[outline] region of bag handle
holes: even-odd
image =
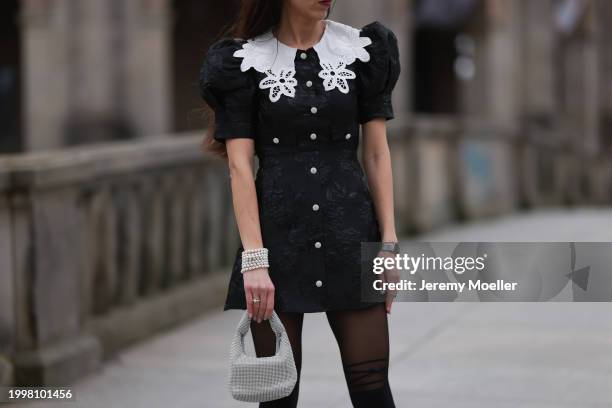
[[[282,337],[286,336],[286,331],[282,322],[274,309],[269,321],[272,329],[274,331],[276,339],[276,354],[279,351]],[[238,325],[237,332],[239,339],[241,348],[243,353],[245,352],[244,339],[250,328],[250,324],[252,319],[248,317],[248,311],[245,311]]]
[[[279,338],[285,333],[285,329],[277,313],[273,310],[269,321],[272,329],[275,333],[277,338]],[[251,318],[249,318],[247,310],[245,311],[239,323],[238,327],[238,331],[243,338],[250,329]]]

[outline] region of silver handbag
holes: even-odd
[[[276,336],[276,353],[272,356],[262,357],[250,356],[245,353],[244,338],[250,327],[250,319],[246,310],[238,325],[236,333],[232,342],[230,353],[229,386],[233,399],[249,402],[264,402],[283,398],[291,393],[297,381],[297,372],[290,343],[285,328],[274,310],[269,321]]]

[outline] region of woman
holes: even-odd
[[[389,292],[377,303],[362,302],[360,288],[360,248],[362,242],[384,242],[389,246],[387,256],[397,250],[390,157],[386,136],[386,121],[394,117],[390,96],[400,72],[396,35],[378,21],[356,28],[328,19],[331,1],[307,0],[243,1],[238,19],[229,36],[217,40],[208,50],[199,78],[201,95],[215,112],[215,125],[208,135],[207,149],[227,156],[233,196],[233,205],[242,243],[236,256],[224,309],[247,309],[251,318],[251,329],[257,356],[269,356],[275,354],[275,338],[269,324],[262,324],[275,309],[286,328],[299,374],[301,365],[301,332],[304,313],[325,312],[339,346],[350,397],[354,407],[395,407],[388,380],[389,343],[387,313],[391,312],[394,293]],[[296,407],[298,398],[299,376],[298,382],[289,397],[260,404],[260,407]],[[363,169],[357,160],[361,126]],[[253,155],[260,159],[257,174],[253,177]]]

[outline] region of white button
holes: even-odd
[[[308,80],[306,83],[307,88],[308,87],[312,87],[313,84],[312,81]]]
[[[310,138],[312,140],[316,140],[317,136],[316,133],[311,133]]]
[[[278,144],[279,143],[279,139],[275,137],[274,139],[273,137],[273,143]]]
[[[317,280],[315,283],[315,284],[317,287],[321,287],[323,283],[322,282],[321,280]]]
[[[316,167],[312,167],[310,170],[310,171],[312,174],[316,174],[317,173],[317,169]]]
[[[306,59],[307,58],[307,54],[303,52],[300,54],[300,58],[302,59]]]
[[[318,204],[314,204],[312,207],[313,211],[317,211],[319,210],[319,206]]]
[[[310,113],[316,114],[317,112],[317,108],[315,107],[311,107],[310,111],[312,112]]]
[[[316,247],[314,248],[321,248],[322,245],[321,242],[317,242],[319,241],[315,242],[314,246]]]
[[[351,134],[349,133],[347,133],[345,137],[347,140],[351,138]]]

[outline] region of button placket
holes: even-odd
[[[310,243],[312,250],[312,258],[315,263],[317,272],[313,277],[311,283],[314,287],[319,288],[324,287],[323,283],[326,275],[325,266],[325,255],[324,240],[325,222],[321,204],[324,197],[321,184],[321,180],[318,173],[321,163],[318,162],[318,159],[313,158],[306,170],[311,174],[312,186],[309,188],[312,201],[310,205],[313,226],[316,226],[312,237]],[[319,295],[323,297],[327,295],[325,290],[318,289]],[[314,140],[318,137],[315,132],[311,132],[311,139]]]
[[[311,199],[310,208],[312,216],[312,222],[317,226],[316,230],[311,238],[312,251],[312,259],[316,266],[317,274],[314,276],[311,284],[316,288],[323,288],[326,274],[325,269],[325,251],[323,239],[325,229],[325,225],[323,217],[322,204],[321,199],[323,198],[320,177],[318,176],[320,164],[315,158],[306,168],[311,177],[311,184],[308,188]],[[318,141],[321,135],[316,125],[304,135],[312,142]],[[308,93],[314,92],[315,78],[309,78],[304,83]],[[314,105],[306,106],[306,109],[309,114],[315,116],[319,113],[319,108]],[[300,50],[297,56],[301,61],[310,60],[308,53]],[[316,289],[321,296],[326,296],[324,289]],[[318,120],[314,116],[313,120]]]

